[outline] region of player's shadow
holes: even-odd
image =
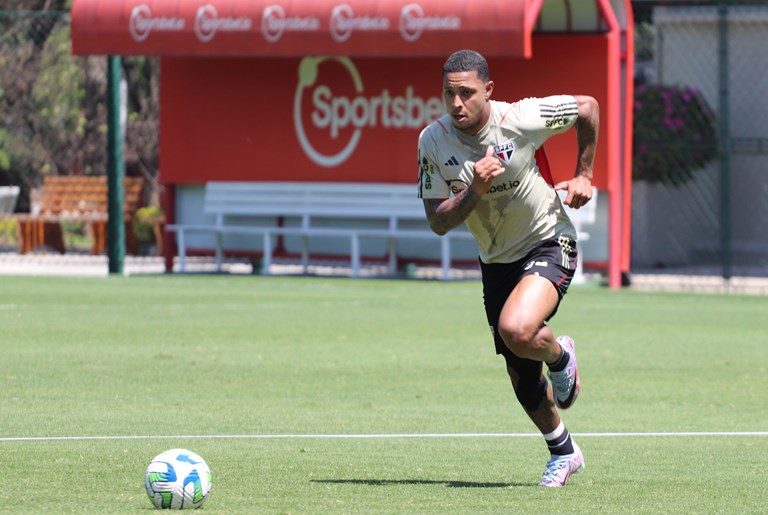
[[[354,484],[372,486],[413,485],[444,485],[450,488],[501,488],[524,487],[534,487],[537,485],[530,483],[508,482],[482,482],[443,480],[404,479],[318,479],[310,481],[315,483],[334,484]]]

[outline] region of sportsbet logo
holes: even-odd
[[[129,32],[131,36],[135,41],[140,42],[145,41],[149,36],[152,31],[166,31],[171,32],[184,30],[185,26],[185,19],[177,17],[155,17],[147,4],[140,4],[133,7],[129,19]]]
[[[198,39],[202,42],[207,43],[213,39],[218,31],[227,32],[247,32],[251,30],[252,22],[250,18],[246,17],[219,17],[217,10],[212,4],[207,4],[198,8],[195,19],[194,26],[194,31]]]
[[[439,97],[422,98],[414,95],[413,87],[409,85],[400,92],[394,92],[384,89],[372,95],[368,95],[361,76],[351,59],[344,57],[306,57],[299,64],[299,79],[294,100],[294,126],[302,149],[313,162],[324,167],[334,167],[343,163],[353,154],[363,135],[365,129],[379,128],[390,129],[421,129],[444,113],[442,103]],[[341,134],[352,128],[351,134],[336,153],[324,153],[317,150],[319,141],[311,141],[307,133],[307,127],[314,127],[313,137],[323,137],[327,140],[338,140]],[[346,71],[346,77],[327,75],[321,78],[322,64],[334,60]],[[354,97],[334,93],[334,84],[340,84],[350,80],[355,92]],[[305,96],[311,100],[309,113],[304,113],[302,107]]]

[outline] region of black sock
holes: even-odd
[[[569,361],[570,357],[569,353],[563,348],[561,348],[561,352],[560,357],[555,360],[555,361],[551,363],[547,363],[548,367],[549,367],[550,371],[557,372],[564,370]]]
[[[565,455],[574,453],[573,443],[569,431],[565,428],[561,435],[550,440],[545,440],[552,455]]]

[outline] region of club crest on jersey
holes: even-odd
[[[503,162],[507,164],[509,163],[515,150],[514,142],[511,140],[504,143],[497,145],[493,148],[495,156],[499,158]]]

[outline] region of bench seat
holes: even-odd
[[[262,273],[268,275],[272,263],[273,239],[278,236],[297,236],[301,238],[301,261],[306,271],[309,263],[308,242],[310,238],[347,238],[352,277],[359,277],[361,269],[360,239],[365,238],[382,238],[387,242],[388,270],[392,276],[396,273],[397,259],[395,242],[399,239],[428,239],[440,244],[442,278],[449,279],[451,266],[451,239],[473,240],[471,234],[463,227],[455,229],[441,239],[428,228],[422,201],[417,198],[415,186],[407,184],[351,183],[213,182],[206,183],[203,201],[203,211],[215,219],[213,225],[191,224],[168,224],[166,231],[176,233],[180,271],[186,271],[186,235],[194,231],[214,234],[216,266],[221,269],[223,257],[222,237],[226,234],[261,235],[263,244]],[[235,225],[230,220],[234,219],[265,218],[275,219],[291,217],[299,220],[299,225],[289,227],[263,224]],[[401,227],[401,222],[422,222],[424,229]],[[317,226],[321,218],[328,224],[340,223],[336,226]]]
[[[417,198],[415,187],[409,184],[361,183],[212,182],[206,183],[203,198],[203,211],[215,221],[211,224],[168,224],[165,230],[176,234],[180,271],[186,271],[187,235],[194,232],[213,234],[215,242],[214,249],[217,270],[221,271],[224,253],[223,235],[238,235],[261,236],[263,254],[261,274],[269,274],[274,252],[273,239],[280,236],[297,236],[301,242],[301,263],[306,272],[309,264],[309,239],[314,238],[347,238],[352,277],[359,277],[361,269],[360,240],[364,238],[382,239],[386,242],[389,275],[395,275],[397,265],[396,240],[416,240],[433,241],[440,246],[441,279],[449,279],[451,271],[451,243],[455,240],[475,241],[463,224],[440,238],[428,228],[422,200]],[[595,190],[595,198],[580,210],[566,209],[574,224],[581,242],[590,238],[585,226],[595,223],[597,198]],[[574,282],[582,281],[582,252],[580,252]],[[277,220],[295,218],[299,223],[289,226],[280,226]],[[324,226],[318,225],[318,220],[325,220]],[[233,223],[235,218],[246,225]],[[265,224],[266,220],[274,221],[274,225]]]

